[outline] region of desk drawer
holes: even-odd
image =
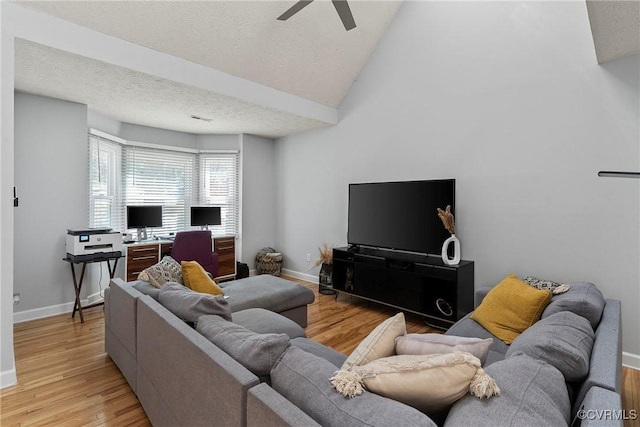
[[[136,259],[140,259],[145,258],[149,256],[153,256],[158,257],[158,245],[142,245],[138,246],[132,246],[127,248],[127,258],[131,260]]]
[[[235,247],[235,237],[231,236],[232,237],[218,237],[214,238],[214,250],[218,255],[218,277],[223,276],[235,276],[236,272]]]
[[[132,246],[127,248],[126,271],[126,280],[131,281],[136,280],[140,272],[149,267],[159,262],[159,246],[156,244],[152,245],[140,245]]]

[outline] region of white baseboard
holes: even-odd
[[[0,389],[2,389],[17,385],[17,374],[15,368],[12,369],[0,372]]]
[[[318,275],[313,275],[302,273],[296,271],[283,268],[280,274],[303,280],[313,283],[318,284]],[[249,273],[251,277],[257,275],[257,269],[251,269]]]
[[[634,353],[623,352],[622,355],[622,362],[623,366],[633,369],[638,370],[640,370],[640,355],[632,354]]]
[[[61,314],[71,313],[73,310],[74,302],[61,304],[18,312],[14,312],[13,319],[14,324],[53,316]],[[103,298],[100,292],[87,297],[86,299],[81,300],[82,305],[85,306],[100,302]]]
[[[282,268],[282,274],[299,279],[307,281],[313,283],[318,284],[318,274],[314,275],[303,273],[302,273],[292,270]]]

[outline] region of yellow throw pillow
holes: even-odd
[[[184,285],[196,292],[205,293],[213,295],[224,295],[223,291],[214,280],[212,280],[202,266],[197,261],[181,261],[182,274],[184,283]]]
[[[551,300],[552,292],[548,290],[540,290],[528,285],[513,274],[508,276],[501,282],[488,292],[482,302],[471,315],[471,319],[476,321],[495,336],[507,344],[511,344],[522,332],[539,320],[544,310]]]

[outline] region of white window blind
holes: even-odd
[[[164,235],[190,228],[190,207],[194,205],[212,205],[221,207],[221,225],[212,227],[212,232],[217,235],[239,235],[239,153],[235,151],[197,153],[193,151],[177,149],[166,149],[148,144],[135,145],[93,129],[89,136],[89,222],[91,227],[109,227],[119,231],[126,231],[126,205],[163,205],[163,227],[150,229],[152,235]]]
[[[98,137],[89,135],[89,227],[106,227],[119,231],[124,229],[124,214],[122,202],[121,181],[121,160],[122,152],[120,144]]]
[[[123,158],[123,175],[124,199],[125,205],[163,205],[163,227],[151,230],[153,234],[164,235],[186,229],[189,225],[189,209],[196,199],[194,182],[197,176],[197,164],[195,154],[183,152],[132,146],[125,146]]]
[[[212,227],[212,233],[220,235],[237,235],[239,222],[239,156],[237,152],[221,152],[219,153],[203,153],[199,154],[200,164],[200,180],[199,203],[205,205],[221,206],[221,225]]]

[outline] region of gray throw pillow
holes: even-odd
[[[306,336],[304,329],[294,321],[275,312],[261,308],[250,308],[232,313],[232,322],[242,326],[251,331],[262,334],[267,333],[283,333],[288,335],[290,339]]]
[[[602,294],[594,284],[585,282],[572,283],[570,289],[565,293],[553,296],[551,301],[547,306],[543,312],[541,318],[544,318],[556,313],[563,311],[569,311],[586,318],[591,324],[593,330],[597,329],[605,304],[605,300]]]
[[[501,389],[501,394],[488,399],[481,399],[468,395],[459,400],[451,407],[444,426],[449,427],[472,426],[476,427],[485,426],[489,427],[500,426],[553,426],[568,425],[570,419],[571,407],[567,388],[563,375],[554,367],[540,360],[535,360],[520,352],[518,355],[492,364],[484,370],[494,379]]]
[[[225,320],[218,316],[203,316],[198,321],[196,330],[210,341],[232,357],[246,368],[257,376],[262,377],[269,375],[271,369],[277,360],[290,345],[289,337],[285,334],[278,334],[272,333],[262,334],[256,333],[234,323]]]
[[[158,302],[178,317],[187,322],[197,322],[200,316],[214,314],[219,315],[226,319],[231,320],[231,313],[229,305],[225,298],[221,295],[214,296],[193,291],[181,284],[169,282],[160,289],[158,297]]]
[[[338,370],[335,365],[324,359],[292,345],[282,356],[271,371],[271,386],[278,392],[323,426],[360,427],[365,426],[377,426],[384,427],[401,425],[406,426],[420,426],[427,427],[436,425],[430,418],[416,409],[402,403],[368,392],[353,398],[346,398],[335,390],[328,379]]]
[[[510,357],[521,351],[534,359],[544,361],[557,368],[569,382],[582,380],[589,372],[591,354],[595,335],[588,320],[583,317],[568,311],[564,311],[549,316],[539,321],[524,332],[514,340],[504,358]]]

